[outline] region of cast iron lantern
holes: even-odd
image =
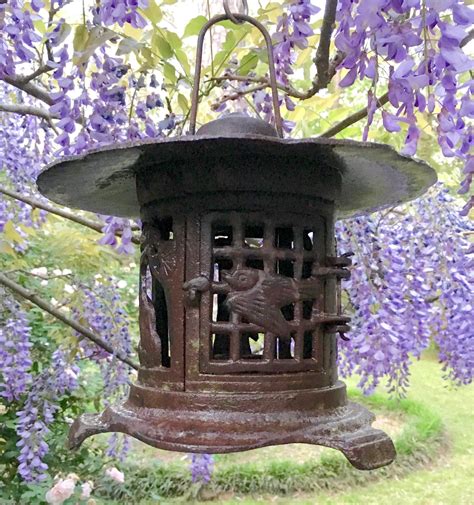
[[[188,136],[121,144],[62,160],[48,167],[38,178],[38,188],[47,198],[64,205],[104,214],[141,219],[143,223],[139,290],[140,370],[126,402],[108,408],[100,415],[84,415],[73,423],[69,443],[74,448],[94,433],[124,432],[153,446],[176,451],[221,453],[294,442],[318,444],[341,450],[355,467],[369,470],[390,463],[396,457],[393,443],[385,433],[371,427],[374,417],[365,407],[347,401],[345,385],[337,379],[337,335],[347,331],[349,319],[340,314],[339,281],[348,276],[349,256],[336,257],[333,225],[336,217],[365,213],[414,198],[435,182],[435,172],[425,164],[399,155],[386,145],[314,138],[298,140],[283,139],[270,37],[264,27],[250,16],[227,12],[210,20],[199,35],[190,129]],[[203,38],[210,26],[225,19],[254,24],[263,33],[267,46],[277,129],[258,119],[231,114],[206,124],[195,134]]]

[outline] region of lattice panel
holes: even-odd
[[[201,337],[201,371],[213,373],[261,372],[265,373],[319,370],[323,369],[325,335],[336,325],[346,322],[346,318],[325,312],[325,285],[328,278],[326,265],[322,264],[326,257],[325,221],[321,216],[307,222],[301,222],[301,216],[295,216],[293,222],[283,222],[253,213],[244,215],[227,213],[208,216],[203,222],[202,241],[211,240],[212,246],[203,261],[209,260],[212,282],[210,291],[202,298]]]

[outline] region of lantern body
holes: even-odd
[[[369,212],[416,197],[437,180],[433,170],[424,163],[402,157],[385,145],[321,139],[280,139],[273,128],[257,119],[239,115],[229,115],[205,125],[196,135],[114,146],[60,161],[44,170],[37,181],[41,192],[58,203],[106,214],[142,218],[142,233],[139,294],[140,334],[138,378],[125,402],[108,407],[102,414],[82,416],[71,425],[69,445],[77,448],[88,436],[104,432],[123,432],[158,448],[190,452],[222,453],[295,442],[319,444],[341,450],[353,465],[361,469],[373,469],[390,463],[396,457],[393,443],[385,433],[370,426],[375,416],[362,406],[348,402],[344,385],[337,377],[337,339],[349,329],[340,309],[340,280],[348,276],[349,256],[336,257],[334,238],[335,216]]]
[[[236,150],[230,153],[164,164],[154,164],[137,174],[136,187],[143,227],[140,275],[140,370],[127,402],[108,408],[102,415],[84,415],[72,425],[70,446],[78,446],[87,436],[104,431],[125,432],[153,446],[176,451],[219,453],[237,451],[270,445],[298,442],[319,444],[340,449],[357,468],[370,469],[392,462],[396,452],[387,434],[370,426],[375,417],[362,406],[348,402],[344,384],[337,380],[337,334],[347,330],[348,318],[341,316],[338,284],[347,274],[348,258],[336,256],[334,240],[335,201],[341,190],[341,174],[323,160],[315,164],[313,160]]]

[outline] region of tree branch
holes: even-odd
[[[101,233],[105,225],[99,222],[91,220],[65,209],[62,209],[44,202],[34,197],[26,196],[6,188],[0,185],[0,193],[1,193],[12,198],[23,202],[35,208],[41,209],[87,227],[97,232]],[[131,240],[135,244],[140,244],[140,239],[134,235]],[[123,234],[117,230],[116,235],[120,237]]]
[[[335,24],[337,5],[337,0],[326,0],[325,9],[322,23],[320,39],[314,60],[317,70],[317,74],[313,84],[313,90],[317,90],[315,92],[327,87],[335,73],[337,66],[340,62],[342,60],[341,53],[336,53],[336,56],[331,63],[329,57],[331,43],[331,39]],[[337,62],[334,61],[336,58]]]
[[[0,111],[3,112],[12,113],[22,115],[31,115],[39,117],[44,119],[48,121],[52,121],[52,119],[58,119],[58,116],[52,115],[45,109],[38,107],[29,105],[21,104],[12,104],[0,103]]]
[[[212,105],[212,109],[215,110],[222,104],[228,101],[233,101],[238,99],[244,96],[264,89],[268,87],[268,84],[260,84],[244,90],[238,90],[230,94],[226,94],[222,96],[219,100]]]
[[[257,89],[264,89],[271,86],[270,82],[267,78],[263,77],[242,76],[240,75],[227,73],[220,77],[214,77],[208,80],[217,82],[230,81],[247,82],[261,84]],[[286,86],[277,82],[277,88],[282,91],[289,96],[303,100],[308,98],[308,92],[301,92],[297,90],[291,86]],[[256,91],[252,87],[247,90],[241,90],[239,97],[244,95]]]
[[[3,76],[2,79],[7,83],[19,89],[51,106],[55,103],[52,98],[48,92],[43,88],[34,83],[29,81],[27,76],[16,75],[18,76]]]
[[[53,68],[47,64],[44,65],[42,65],[30,75],[22,77],[22,81],[19,83],[24,85],[28,83],[37,77],[54,69]]]
[[[471,29],[468,33],[465,38],[461,40],[460,45],[461,48],[468,44],[470,41],[474,39],[474,29]]]
[[[329,56],[332,34],[335,24],[337,4],[337,0],[327,0],[326,2],[320,39],[314,60],[317,71],[312,87],[308,90],[303,92],[299,91],[290,85],[276,84],[279,89],[289,96],[297,99],[304,100],[308,99],[315,95],[322,89],[326,88],[336,73],[336,69],[344,56],[339,50],[330,60]],[[263,85],[262,86],[251,88],[237,92],[231,95],[227,95],[220,103],[231,100],[234,100],[248,94],[270,86],[269,78],[259,77],[242,76],[235,74],[225,74],[224,76],[211,78],[210,81],[220,82],[225,81],[230,81],[251,82]]]
[[[349,116],[343,120],[333,126],[323,133],[320,137],[327,138],[332,137],[353,124],[359,121],[368,116],[368,108],[366,107]],[[381,107],[386,104],[389,100],[387,91],[384,95],[377,99],[377,103],[376,107],[377,109]]]
[[[120,351],[116,352],[110,344],[84,326],[69,317],[45,300],[39,297],[34,293],[8,278],[5,274],[0,273],[0,283],[12,291],[16,294],[29,301],[43,310],[47,312],[88,339],[106,351],[115,356],[120,360],[136,370],[140,369],[138,365]]]

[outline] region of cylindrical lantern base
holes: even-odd
[[[107,408],[102,415],[84,415],[73,423],[68,444],[72,447],[78,447],[87,437],[104,432],[120,432],[128,434],[154,447],[169,450],[199,453],[226,453],[252,449],[266,446],[293,443],[306,443],[326,446],[340,450],[357,469],[370,470],[391,463],[395,457],[395,451],[392,441],[384,432],[370,427],[375,416],[359,404],[347,403],[345,385],[338,381],[335,386],[318,390],[308,390],[280,393],[209,393],[165,392],[137,386],[133,386],[128,400],[121,404]]]

